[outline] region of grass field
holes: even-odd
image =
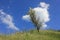
[[[18,32],[13,34],[7,35],[0,35],[0,40],[60,40],[60,32],[55,31],[51,31],[47,30],[49,31],[45,30],[44,31],[42,30],[39,31],[41,32],[33,31],[34,30],[27,32]]]

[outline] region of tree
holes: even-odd
[[[39,19],[37,21],[36,18],[35,12],[31,7],[28,13],[28,16],[29,14],[32,22],[32,24],[33,22],[35,26],[38,32],[39,32],[40,27],[42,26],[41,23],[38,23]]]

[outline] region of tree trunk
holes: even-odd
[[[38,33],[40,28],[38,27],[37,27],[37,28]]]

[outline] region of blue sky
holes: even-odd
[[[10,15],[13,16],[13,22],[15,23],[15,27],[16,26],[21,30],[19,31],[25,30],[29,30],[34,28],[34,25],[30,22],[24,21],[22,18],[23,15],[26,15],[29,10],[29,7],[33,7],[32,8],[39,6],[40,1],[41,2],[44,2],[50,4],[49,8],[48,12],[49,10],[50,17],[50,21],[46,24],[48,24],[48,28],[55,29],[56,30],[60,30],[60,21],[59,23],[60,19],[60,0],[0,0],[0,11],[2,8],[5,13]],[[7,29],[5,24],[3,24],[0,20],[0,33],[3,32],[1,33],[6,33],[10,31],[11,32],[13,32],[13,30],[9,29]]]

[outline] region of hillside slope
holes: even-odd
[[[14,34],[8,35],[0,35],[0,40],[60,40],[60,32],[54,31],[44,31],[40,30],[40,32],[34,31],[25,32],[21,33],[20,31],[20,33],[18,32]]]

